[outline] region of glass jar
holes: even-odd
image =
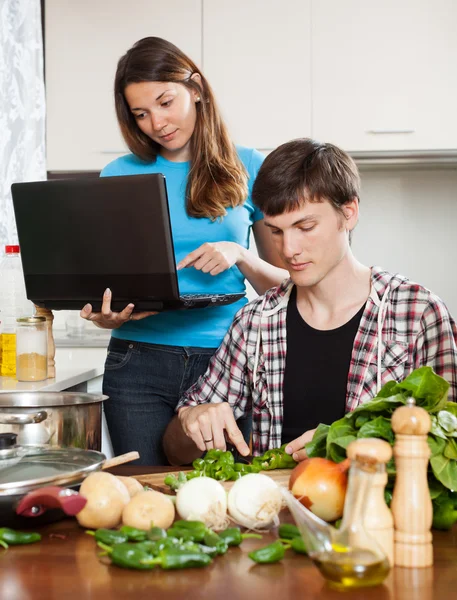
[[[33,316],[31,317],[22,317],[17,319],[16,340],[16,374],[17,380],[26,382],[33,381],[42,381],[47,379],[47,337],[46,318],[39,316]]]

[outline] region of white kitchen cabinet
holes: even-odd
[[[457,148],[457,121],[455,114],[457,103],[457,44],[456,40],[457,4],[454,0],[336,0],[312,0],[312,133],[315,138],[341,145],[344,149],[354,151],[411,150],[433,150]]]
[[[236,143],[261,149],[273,149],[278,145],[293,138],[311,135],[310,84],[310,0],[229,0],[203,0],[203,64],[204,72],[213,88],[232,137]]]
[[[191,57],[197,64],[201,64],[201,0],[169,0],[162,2],[147,0],[136,0],[130,3],[123,0],[46,0],[45,13],[46,88],[47,108],[47,170],[99,170],[111,160],[128,151],[119,132],[114,108],[113,91],[114,77],[118,59],[139,39],[149,36],[159,36],[173,42]]]

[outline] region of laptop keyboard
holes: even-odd
[[[199,293],[191,293],[187,294],[181,294],[180,297],[181,301],[185,303],[192,303],[200,301],[205,301],[210,303],[214,303],[219,302],[224,304],[227,303],[231,303],[232,299],[238,300],[240,296],[239,294],[225,294],[215,293],[211,294]]]

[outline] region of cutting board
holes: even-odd
[[[143,474],[134,476],[141,484],[163,493],[174,495],[174,492],[164,483],[164,479],[168,473],[155,473],[153,474]],[[276,469],[278,470],[265,471],[260,472],[272,478],[276,483],[288,486],[289,479],[292,469]],[[234,483],[233,480],[228,482],[221,482],[228,491]]]

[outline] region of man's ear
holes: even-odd
[[[351,201],[343,205],[342,210],[346,221],[345,226],[348,231],[352,231],[355,227],[358,221],[359,215],[359,201],[357,197],[353,197]]]

